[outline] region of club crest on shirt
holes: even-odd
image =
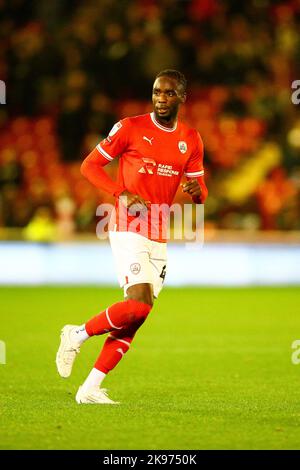
[[[184,153],[182,154],[186,153],[187,149],[187,145],[185,141],[179,141],[178,143],[178,147],[181,153]]]
[[[108,135],[110,137],[111,137],[117,133],[118,131],[122,126],[121,122],[117,122],[112,128]]]
[[[141,265],[138,263],[133,263],[130,265],[130,269],[132,273],[136,275],[140,272],[141,268]]]

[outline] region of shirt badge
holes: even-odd
[[[110,137],[111,137],[117,133],[118,131],[122,126],[121,122],[117,122],[112,128],[108,135]]]
[[[180,151],[182,154],[186,153],[187,149],[187,145],[185,141],[179,141],[178,143],[178,147]]]

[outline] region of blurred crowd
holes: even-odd
[[[24,232],[29,238],[35,224],[45,225],[48,238],[55,237],[52,227],[70,237],[75,232],[95,230],[97,205],[101,202],[113,202],[109,196],[96,190],[81,177],[79,170],[81,159],[107,134],[114,123],[123,117],[150,111],[152,79],[160,69],[177,68],[188,78],[188,99],[181,116],[200,131],[205,145],[205,164],[209,194],[205,208],[206,226],[227,229],[300,230],[300,106],[292,102],[292,82],[300,78],[300,0],[251,0],[247,2],[207,0],[56,0],[47,1],[0,0],[0,79],[6,82],[6,105],[0,105],[0,227],[27,227]],[[115,177],[116,163],[105,168]],[[185,202],[185,197],[179,191],[175,200]]]

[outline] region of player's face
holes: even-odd
[[[162,121],[167,123],[175,119],[177,115],[179,107],[185,100],[186,96],[182,91],[182,87],[178,83],[176,79],[165,76],[163,76],[156,79],[153,86],[152,99],[154,110],[155,115],[158,120]]]

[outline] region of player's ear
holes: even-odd
[[[185,92],[183,93],[182,93],[180,97],[181,101],[181,103],[185,103],[186,99],[187,96]]]

